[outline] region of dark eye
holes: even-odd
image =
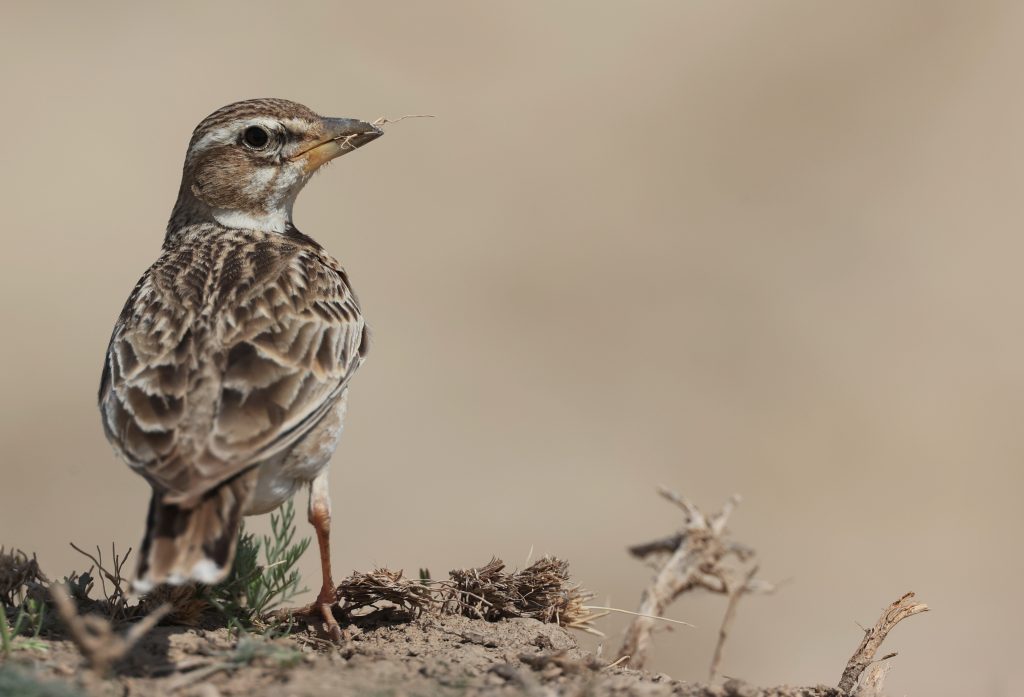
[[[253,149],[263,149],[269,142],[270,138],[269,134],[264,128],[257,126],[250,126],[244,132],[242,138],[244,144]]]

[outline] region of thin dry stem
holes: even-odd
[[[381,116],[370,124],[378,128],[382,128],[386,125],[397,123],[406,119],[415,118],[435,118],[435,116],[430,114],[414,114],[410,115],[404,115],[395,119],[391,119]]]
[[[123,620],[128,603],[123,570],[132,551],[131,546],[122,558],[116,551],[116,546],[111,542],[111,553],[113,565],[113,571],[108,570],[103,563],[103,554],[98,544],[96,548],[96,555],[94,556],[70,542],[70,546],[78,552],[89,559],[99,574],[102,592],[112,614]],[[112,584],[110,591],[107,590],[106,581]]]
[[[709,681],[713,681],[720,665],[725,645],[731,625],[735,617],[736,611],[740,598],[745,594],[750,592],[750,585],[759,569],[759,566],[753,566],[747,573],[742,582],[730,591],[728,604],[724,614],[709,671]]]

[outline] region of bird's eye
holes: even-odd
[[[270,140],[270,135],[264,128],[257,126],[251,126],[245,129],[242,138],[243,143],[250,148],[258,150],[266,147]]]

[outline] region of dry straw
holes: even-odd
[[[402,571],[394,571],[384,568],[379,568],[370,573],[356,572],[342,581],[338,588],[338,596],[345,599],[345,610],[352,611],[367,608],[376,607],[378,603],[386,603],[418,615],[436,604],[432,589],[423,583],[405,578]]]
[[[512,618],[530,618],[600,635],[591,623],[606,613],[595,613],[586,603],[594,595],[570,580],[567,561],[547,556],[522,570],[507,572],[503,561],[494,557],[484,566],[450,571],[448,580],[432,580],[428,574],[417,580],[406,578],[403,572],[380,568],[371,573],[356,572],[338,585],[338,595],[344,602],[343,609],[350,612],[385,606],[395,607],[417,615],[425,613],[461,615],[492,622]]]

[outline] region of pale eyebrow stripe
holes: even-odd
[[[202,136],[191,148],[191,152],[199,152],[215,145],[229,144],[234,141],[235,135],[246,127],[253,125],[263,126],[271,131],[279,131],[282,124],[278,120],[262,117],[250,117],[235,120],[225,125],[219,127]]]

